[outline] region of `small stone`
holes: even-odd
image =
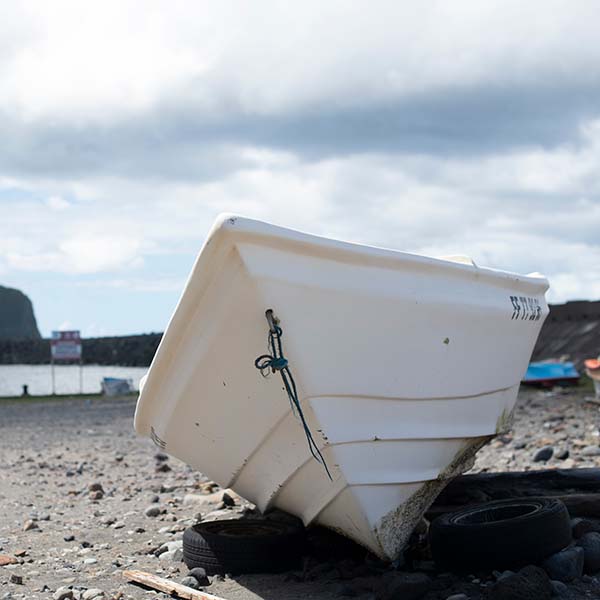
[[[82,600],[92,600],[101,598],[105,598],[105,594],[103,590],[96,588],[92,588],[83,592],[82,597],[81,595]]]
[[[155,494],[154,494],[149,497],[149,502],[152,503],[157,503],[161,500],[160,499],[159,495]]]
[[[73,600],[73,590],[67,587],[59,587],[52,596],[53,600]]]
[[[97,482],[93,482],[95,483],[90,483],[88,486],[88,490],[89,492],[93,492],[97,491],[104,492],[103,488],[101,484]]]
[[[189,576],[194,577],[198,582],[200,586],[206,586],[210,585],[210,581],[208,577],[204,568],[200,567],[195,567],[189,571]]]
[[[584,549],[584,572],[587,574],[594,574],[600,571],[600,533],[594,532],[590,532],[582,536],[576,544]]]
[[[32,530],[40,528],[39,527],[36,521],[29,519],[24,522],[23,527],[23,531],[27,531]]]
[[[183,550],[180,548],[176,548],[176,549],[164,552],[160,554],[159,559],[164,562],[181,562],[183,559]]]
[[[574,539],[578,539],[587,533],[594,531],[600,531],[600,529],[598,525],[588,519],[580,518],[571,518],[571,524],[572,534]]]
[[[101,519],[100,523],[106,526],[109,526],[115,523],[118,520],[113,516],[106,516]]]
[[[545,446],[536,452],[533,457],[533,462],[545,462],[551,459],[555,449],[551,446]]]
[[[191,588],[197,590],[201,587],[199,583],[195,578],[190,576],[186,576],[181,580],[181,584],[183,585]]]
[[[582,455],[585,456],[591,457],[596,456],[600,456],[600,447],[591,445],[583,448],[581,452]]]
[[[348,597],[352,598],[360,595],[360,591],[356,589],[347,583],[340,583],[336,588],[336,595],[342,597]]]
[[[375,600],[394,600],[398,598],[402,598],[402,600],[419,600],[431,588],[432,582],[431,578],[425,574],[416,572],[415,573],[389,572],[378,583],[375,592]]]
[[[580,578],[583,573],[584,561],[584,549],[578,546],[575,546],[561,551],[551,556],[544,561],[542,565],[550,577],[552,579],[560,581],[567,582]]]
[[[447,597],[446,600],[469,600],[469,598],[466,594],[462,593],[457,593],[459,594],[454,594],[450,596]]]
[[[94,501],[100,500],[103,498],[104,494],[102,491],[98,490],[89,493],[89,498]]]
[[[0,567],[13,564],[18,564],[19,561],[18,561],[16,557],[8,555],[0,554]]]
[[[157,462],[164,462],[168,460],[169,458],[169,456],[163,453],[157,452],[154,457]]]
[[[516,440],[515,442],[514,440],[513,447],[514,449],[519,450],[524,448],[528,445],[527,444],[524,440]]]
[[[10,582],[14,584],[21,585],[23,584],[23,577],[20,575],[14,574],[13,572],[10,577]]]
[[[125,523],[122,521],[116,521],[112,526],[113,529],[121,529],[125,527]]]
[[[235,502],[234,498],[230,496],[226,491],[222,495],[222,501],[225,506],[235,506]]]
[[[551,584],[553,592],[553,597],[556,597],[560,599],[569,597],[569,590],[568,586],[564,583],[560,581],[555,580],[551,580]]]
[[[159,516],[161,513],[161,508],[158,506],[154,505],[147,507],[144,513],[147,517],[151,517],[153,518]]]
[[[63,538],[65,542],[70,542],[75,540],[75,536],[72,534],[67,534],[69,535],[65,535]]]
[[[98,562],[96,558],[91,557],[89,558],[84,559],[83,563],[87,565],[90,565],[95,564]]]
[[[534,566],[529,566],[522,569],[517,573],[513,573],[505,576],[504,574],[490,587],[489,600],[551,600],[552,590],[549,578],[541,568]]]
[[[156,465],[155,471],[158,473],[165,472],[169,472],[172,470],[168,463],[164,462]]]
[[[569,456],[570,454],[568,449],[563,449],[556,453],[556,458],[560,460],[565,460],[570,457]]]

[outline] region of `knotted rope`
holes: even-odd
[[[288,360],[284,357],[281,338],[283,333],[278,320],[273,316],[273,312],[270,308],[266,313],[266,317],[269,324],[269,330],[268,343],[271,354],[265,354],[258,357],[255,361],[255,367],[260,370],[263,377],[267,377],[270,369],[272,373],[279,372],[289,399],[293,414],[301,421],[307,440],[310,451],[315,460],[322,464],[330,480],[332,478],[324,458],[313,437],[305,418],[300,404],[294,379],[288,365]]]

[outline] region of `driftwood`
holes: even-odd
[[[222,598],[170,581],[152,574],[137,570],[124,570],[123,575],[128,581],[138,583],[145,586],[185,600],[223,600]]]
[[[511,498],[556,497],[564,502],[572,516],[582,516],[600,519],[600,468],[582,468],[580,469],[559,469],[517,472],[483,473],[459,476],[448,484],[427,513],[428,518],[484,502]]]

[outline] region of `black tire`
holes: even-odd
[[[183,541],[184,561],[189,568],[202,567],[210,574],[276,573],[299,568],[305,544],[304,530],[289,524],[267,520],[225,520],[202,523],[189,528],[184,532]]]
[[[429,536],[432,554],[436,564],[442,568],[460,571],[469,571],[491,569],[503,569],[536,563],[568,546],[572,540],[570,520],[566,507],[560,500],[545,498],[515,499],[491,502],[475,507],[440,516],[431,523]]]

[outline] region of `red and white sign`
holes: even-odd
[[[65,360],[80,360],[82,353],[82,346],[81,342],[80,331],[76,330],[77,331],[53,331],[51,341],[51,356],[54,361]]]

